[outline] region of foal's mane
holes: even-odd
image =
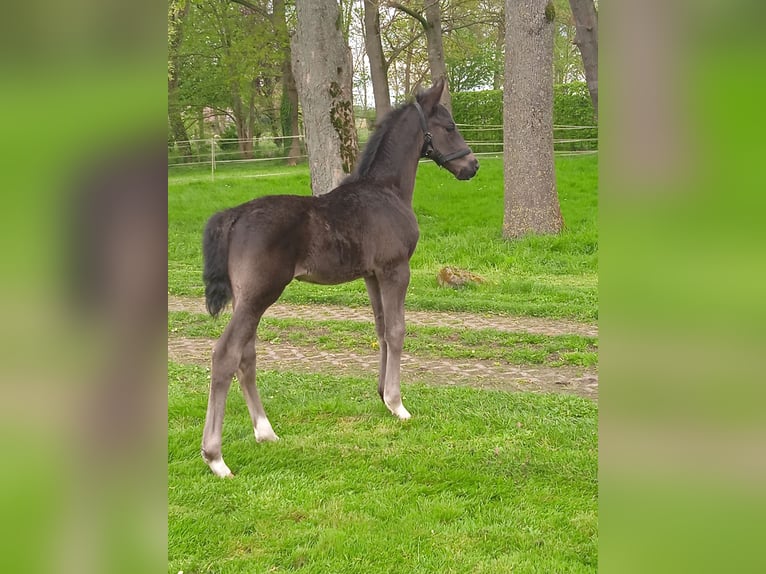
[[[344,179],[342,183],[352,183],[368,176],[375,161],[383,151],[389,135],[394,126],[409,104],[407,103],[396,108],[389,113],[374,131],[367,142],[361,156],[353,172]]]

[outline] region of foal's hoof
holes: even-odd
[[[225,463],[222,458],[220,458],[209,462],[206,461],[209,467],[213,473],[217,476],[221,478],[232,478],[235,476],[233,474]]]
[[[265,442],[276,442],[281,439],[272,431],[270,434],[262,434],[256,433],[256,440],[258,443]]]
[[[255,438],[258,443],[265,442],[275,442],[279,440],[279,438],[272,429],[270,425],[264,428],[255,429]]]
[[[266,418],[258,418],[254,427],[254,432],[257,442],[275,442],[279,440],[279,438],[275,433],[268,419]]]
[[[411,415],[404,406],[400,403],[397,407],[393,407],[386,405],[389,408],[390,412],[401,420],[407,420],[411,418]]]

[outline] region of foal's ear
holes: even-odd
[[[445,86],[445,79],[442,77],[429,89],[419,93],[417,99],[421,106],[429,115],[433,110],[440,100]]]

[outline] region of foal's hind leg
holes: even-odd
[[[372,276],[373,277],[365,278],[365,282],[373,310],[377,337],[380,349],[379,373],[378,378],[378,390],[381,400],[384,400],[384,391],[386,370],[387,354],[387,345],[385,335],[385,323],[379,283],[376,277]]]
[[[406,263],[383,274],[379,278],[380,291],[385,323],[385,339],[387,346],[387,351],[383,401],[390,411],[402,420],[409,419],[411,415],[402,404],[400,386],[400,373],[401,357],[405,332],[404,309],[404,301],[411,271]]]
[[[226,399],[234,373],[238,368],[246,344],[254,338],[256,325],[248,314],[235,312],[232,319],[214,348],[213,354],[210,391],[202,442],[202,457],[215,475],[222,477],[229,477],[233,475],[223,459],[221,449],[222,441],[222,431]]]
[[[256,359],[255,336],[245,346],[237,375],[238,380],[247,404],[253,425],[257,442],[273,442],[278,440],[278,436],[274,432],[260,399],[256,383]]]

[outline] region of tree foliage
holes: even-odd
[[[446,59],[449,75],[449,82],[453,92],[460,92],[491,88],[497,75],[502,74],[503,65],[503,54],[497,50],[494,44],[495,38],[487,35],[483,29],[464,28],[453,32],[450,36],[449,50]]]
[[[294,27],[295,5],[291,0],[283,2],[288,25],[276,26],[276,3],[269,0],[168,0],[168,32],[169,122],[171,140],[183,139],[179,134],[208,137],[233,126],[238,138],[253,138],[264,132],[290,136],[295,129],[284,85],[286,55],[290,45],[289,32]],[[505,18],[504,0],[441,0],[441,27],[450,88],[455,97],[454,114],[461,123],[500,125],[501,102],[495,96],[467,96],[464,92],[483,92],[503,85]],[[392,103],[401,103],[419,86],[430,85],[428,55],[423,25],[402,10],[393,8],[388,0],[379,0],[380,29],[385,67]],[[556,124],[593,124],[591,113],[581,100],[578,82],[585,79],[581,57],[574,43],[575,27],[569,0],[552,0],[555,16],[554,39],[554,83],[571,87],[556,89],[554,119]],[[354,58],[354,105],[363,117],[373,105],[370,74],[366,67],[363,36],[364,0],[339,0],[340,29],[351,45]],[[398,0],[400,4],[422,15],[425,4],[423,0]],[[492,132],[468,134],[469,139],[487,141]]]
[[[278,108],[275,104],[275,88],[281,76],[283,46],[266,11],[253,9],[227,0],[185,0],[191,2],[191,8],[185,23],[185,36],[178,51],[179,101],[196,121],[206,112],[226,116],[235,125],[239,138],[250,138],[262,131],[262,125],[274,123],[278,117]]]
[[[499,89],[503,82],[504,44],[504,2],[500,0],[442,0],[442,34],[451,92]],[[422,24],[401,10],[391,8],[392,4],[404,7],[416,14],[422,13],[424,4],[422,0],[402,0],[395,2],[382,3],[380,28],[393,100],[401,101],[419,84],[428,83],[428,61],[425,37]],[[582,61],[574,44],[575,28],[568,0],[553,0],[556,26],[554,32],[554,77],[556,84],[584,80]]]

